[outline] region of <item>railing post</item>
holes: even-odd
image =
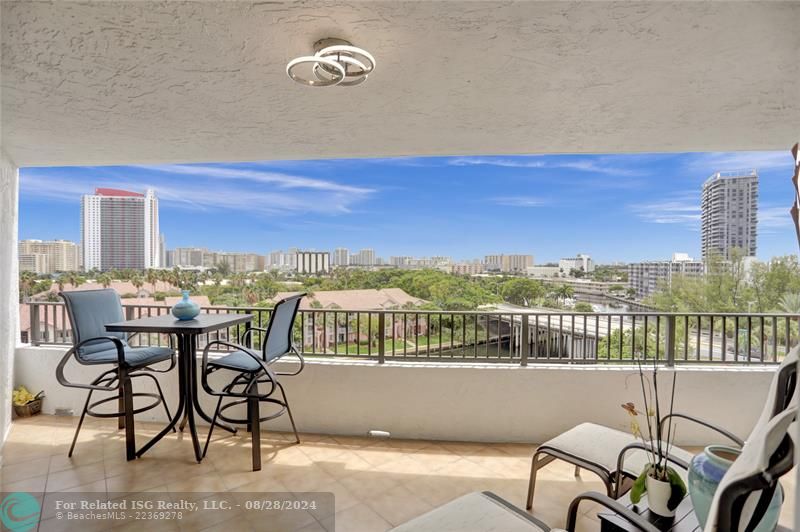
[[[378,363],[382,365],[385,361],[385,313],[381,312],[378,315],[378,331],[379,335],[378,342]]]
[[[29,303],[30,311],[30,336],[29,340],[32,346],[37,346],[41,344],[40,319],[39,305],[35,303]]]
[[[130,305],[126,305],[128,306],[125,306],[125,310],[126,320],[130,321],[134,319],[134,306]]]
[[[674,367],[675,363],[675,315],[666,315],[665,340],[665,347],[666,365],[669,367]]]
[[[530,347],[529,326],[529,314],[521,314],[521,328],[520,351],[521,349],[520,358],[520,366],[527,366]]]

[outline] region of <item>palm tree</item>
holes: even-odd
[[[144,280],[140,274],[136,274],[132,276],[131,275],[130,281],[137,291],[137,295],[143,286],[145,281]]]
[[[157,288],[156,284],[159,279],[159,275],[157,271],[153,269],[148,269],[145,273],[145,278],[147,282],[152,286],[152,292],[155,293]]]
[[[32,295],[33,288],[36,284],[36,276],[33,272],[29,271],[21,271],[19,275],[20,295],[23,300]]]
[[[109,273],[103,273],[97,277],[96,281],[101,284],[104,288],[109,288],[113,282],[113,279]]]
[[[782,296],[779,302],[779,306],[784,312],[797,315],[800,317],[800,293],[787,293]]]

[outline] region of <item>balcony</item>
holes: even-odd
[[[306,372],[286,384],[305,440],[301,446],[285,445],[285,419],[271,423],[270,453],[262,473],[249,472],[245,438],[219,436],[204,464],[190,463],[181,436],[171,436],[141,460],[125,464],[120,436],[110,424],[91,421],[74,461],[64,459],[74,418],[47,415],[11,423],[10,396],[14,383],[48,391],[44,413],[80,411],[84,396],[56,385],[53,369],[70,341],[64,310],[57,304],[33,305],[26,343],[20,344],[18,288],[19,167],[111,165],[488,154],[711,152],[729,150],[785,150],[796,137],[800,114],[796,101],[797,3],[719,3],[468,2],[389,2],[167,2],[144,4],[133,2],[2,2],[2,72],[0,162],[0,435],[3,489],[56,491],[61,489],[128,490],[331,489],[340,503],[336,526],[341,530],[383,529],[471,489],[492,489],[520,505],[533,445],[585,420],[625,429],[619,404],[640,397],[631,380],[633,356],[647,356],[678,377],[677,406],[746,436],[762,406],[774,365],[799,338],[795,317],[780,314],[530,313],[517,309],[475,312],[328,310],[303,312],[295,337],[310,360]],[[295,86],[285,75],[286,62],[329,33],[353,39],[374,53],[381,67],[364,87],[326,90]],[[546,468],[536,514],[554,525],[562,525],[567,501],[576,493],[596,486],[588,476],[576,483],[569,468]],[[677,436],[684,447],[708,444],[708,434],[686,427]],[[137,426],[148,434],[164,423],[150,410]],[[266,322],[267,309],[206,309],[210,312],[254,312],[258,325]],[[784,523],[791,526],[794,481],[788,479]],[[129,317],[166,312],[165,306],[128,308]],[[371,429],[391,431],[391,440],[377,441],[363,437]],[[178,394],[173,375],[162,377],[170,401]],[[330,516],[294,524],[312,531]],[[582,528],[597,529],[588,506]],[[145,337],[143,343],[165,343],[164,337]],[[223,336],[236,339],[244,330],[229,330]],[[202,525],[229,527],[206,520]]]
[[[491,490],[524,509],[533,444],[381,439],[342,435],[301,434],[302,444],[295,445],[288,433],[266,431],[262,441],[263,471],[250,472],[248,435],[221,435],[213,439],[207,459],[200,465],[190,459],[189,444],[181,435],[170,435],[142,459],[130,463],[125,461],[123,437],[112,421],[89,420],[83,430],[73,460],[65,458],[76,422],[73,418],[42,416],[15,422],[4,449],[4,460],[0,475],[2,491],[53,492],[91,492],[99,495],[150,492],[196,492],[198,498],[228,492],[296,493],[329,492],[335,496],[335,515],[330,511],[283,513],[281,520],[270,525],[283,532],[332,530],[333,521],[337,532],[378,532],[391,528],[470,491]],[[603,485],[588,471],[576,480],[572,466],[555,461],[540,472],[533,515],[555,526],[563,526],[569,503],[575,495],[587,490],[603,491]],[[265,530],[264,517],[242,512],[199,511],[181,523],[185,530]],[[782,483],[787,497],[781,515],[781,524],[791,527],[794,513],[795,480],[789,474]],[[598,506],[582,506],[577,531],[599,530]],[[39,531],[57,530],[59,522],[52,515],[44,515]],[[162,425],[140,423],[136,431],[144,436],[154,435]],[[95,522],[88,530],[104,529],[103,522]]]

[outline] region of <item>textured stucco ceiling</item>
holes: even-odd
[[[294,2],[32,2],[2,1],[2,145],[10,156],[20,166],[425,155],[786,149],[800,134],[800,2],[763,3],[721,2],[484,2],[480,1]],[[313,41],[326,36],[344,37],[374,53],[379,65],[367,83],[353,88],[307,88],[291,82],[284,73],[287,60],[310,51]]]

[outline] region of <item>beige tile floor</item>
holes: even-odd
[[[328,529],[333,518],[337,532],[367,532],[387,530],[465,493],[488,489],[524,508],[531,455],[536,446],[529,444],[493,444],[408,440],[378,440],[369,438],[304,434],[298,446],[286,433],[264,432],[262,448],[263,470],[251,472],[249,434],[216,434],[205,461],[199,465],[193,460],[190,442],[182,434],[169,435],[139,461],[124,461],[124,439],[113,420],[87,420],[72,460],[66,456],[76,419],[42,416],[15,421],[1,457],[0,482],[3,491],[51,492],[78,491],[108,493],[159,492],[332,492],[335,496],[335,516],[311,512],[295,513],[283,519],[258,520],[258,513],[197,512],[179,524],[163,522],[147,525],[151,530],[239,530],[320,531]],[[553,526],[563,526],[568,505],[574,496],[586,490],[604,491],[602,484],[586,471],[576,480],[571,466],[556,461],[540,471],[533,515]],[[787,496],[780,522],[791,528],[794,511],[794,473],[783,481]],[[582,505],[578,531],[599,530],[596,506]],[[136,426],[140,445],[159,430],[159,425],[141,423]],[[43,515],[40,531],[66,529],[53,515]],[[109,528],[95,523],[82,526],[80,530],[100,530]],[[113,529],[142,529],[135,523]]]

